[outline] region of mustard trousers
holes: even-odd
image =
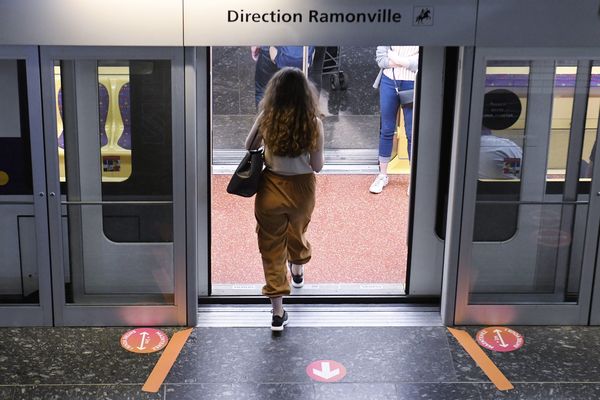
[[[311,247],[305,235],[315,204],[315,193],[316,181],[314,173],[289,176],[278,175],[265,169],[263,173],[255,201],[255,216],[257,223],[256,229],[259,249],[261,254],[266,283],[262,290],[264,296],[275,297],[290,294],[290,287],[287,277],[287,261],[297,264],[305,264],[311,259]]]

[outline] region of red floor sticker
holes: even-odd
[[[321,382],[335,382],[341,380],[346,374],[346,368],[341,364],[335,361],[331,360],[318,360],[311,363],[307,366],[306,371],[309,377],[314,380]]]
[[[516,350],[523,346],[524,342],[523,336],[519,333],[511,329],[504,327],[488,327],[479,331],[476,336],[477,342],[483,347],[487,349],[499,352],[507,352]]]
[[[538,244],[547,247],[554,248],[567,246],[571,244],[571,236],[569,232],[568,232],[553,228],[549,228],[545,229],[540,229],[538,233]]]
[[[127,332],[121,337],[120,342],[122,347],[129,351],[137,353],[150,353],[158,351],[165,347],[168,341],[168,336],[163,332],[159,330],[151,328],[138,328]]]

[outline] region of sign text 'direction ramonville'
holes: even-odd
[[[314,23],[399,23],[402,18],[402,14],[391,9],[380,9],[370,12],[322,12],[318,10],[310,9],[306,13],[296,12],[290,13],[279,10],[281,9],[262,12],[251,12],[242,9],[238,10],[227,10],[227,22],[250,23],[301,23],[305,22]]]

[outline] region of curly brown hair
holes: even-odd
[[[276,73],[267,84],[264,97],[258,108],[263,112],[260,121],[260,131],[265,144],[274,155],[279,156],[297,157],[306,152],[316,150],[319,131],[317,118],[319,114],[317,97],[315,88],[298,68],[286,67]]]

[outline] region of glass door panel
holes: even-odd
[[[39,70],[36,48],[0,48],[0,227],[0,302],[0,326],[52,325],[52,312],[50,296],[50,272],[49,265],[46,208],[45,177],[43,161],[43,145],[39,84]]]
[[[183,142],[183,126],[182,55],[173,50],[161,52],[145,50],[95,52],[90,49],[80,53],[76,51],[49,51],[46,57],[47,76],[47,111],[52,117],[54,135],[49,135],[47,142],[48,158],[56,175],[56,211],[53,230],[57,237],[54,244],[56,265],[54,271],[62,282],[55,302],[60,309],[57,324],[185,324],[185,242]]]
[[[597,78],[591,61],[578,59],[518,59],[486,56],[484,49],[478,54],[474,79],[470,128],[468,168],[465,201],[474,200],[473,214],[467,213],[463,216],[463,235],[457,299],[456,323],[570,324],[586,324],[590,300],[589,277],[593,271],[597,240],[596,198],[589,195],[591,182],[590,161],[584,161],[591,150],[596,132],[591,126],[598,124],[589,117],[588,108],[594,97],[590,91],[590,83]]]

